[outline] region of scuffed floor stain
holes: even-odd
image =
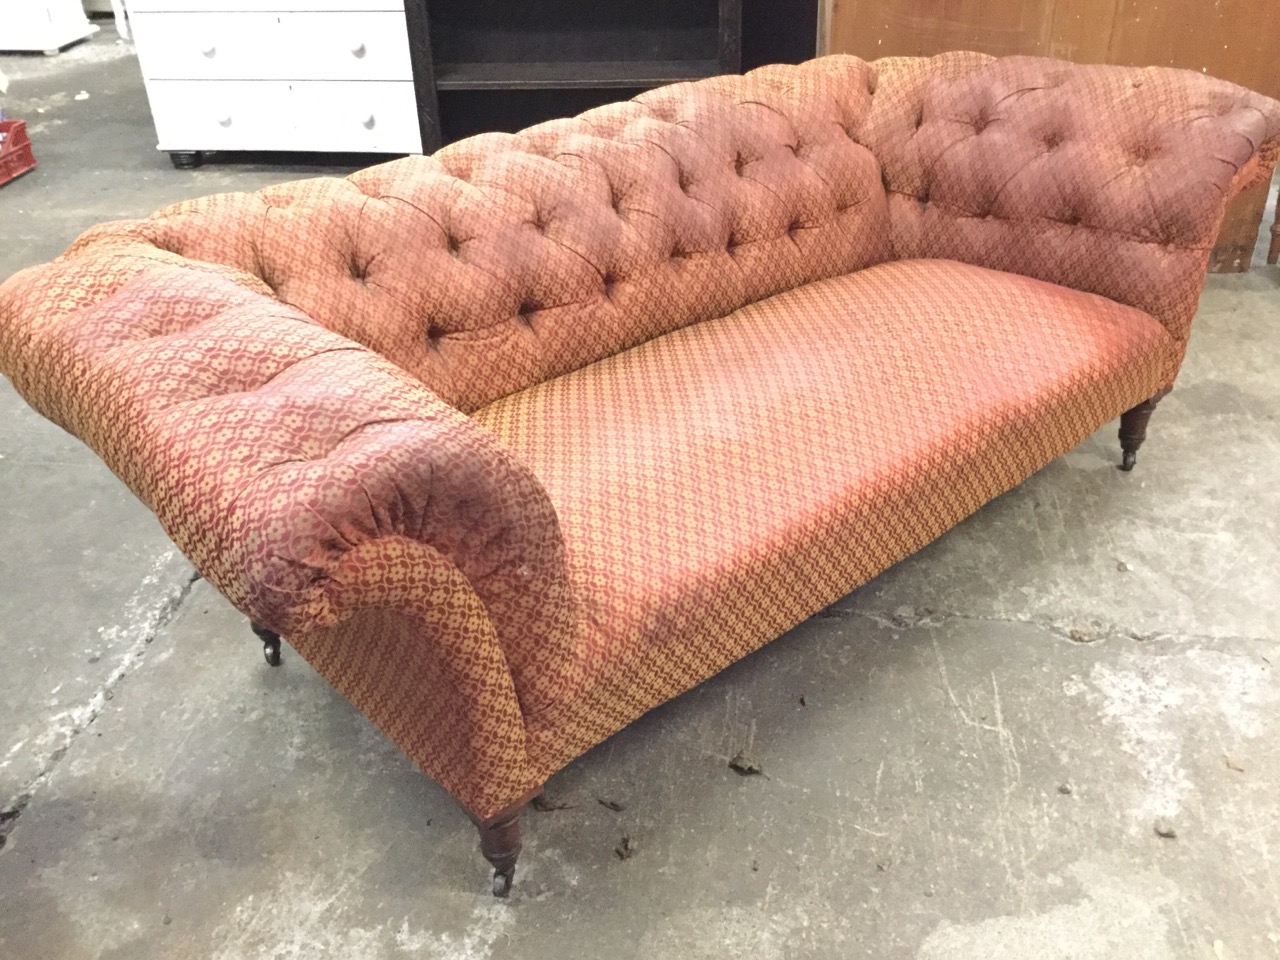
[[[1100,718],[1119,730],[1119,747],[1137,760],[1144,789],[1131,802],[1130,813],[1144,830],[1154,819],[1176,816],[1193,792],[1193,781],[1184,765],[1184,750],[1188,737],[1202,738],[1207,721],[1226,745],[1263,736],[1280,695],[1273,686],[1269,665],[1247,654],[1231,654],[1200,647],[1192,647],[1173,655],[1152,657],[1130,652],[1116,667],[1102,662],[1094,663],[1087,681],[1077,676],[1063,684],[1065,694],[1084,697],[1097,706]]]
[[[996,917],[970,924],[954,924],[944,921],[927,937],[916,955],[917,960],[1026,960],[1031,957],[1040,960],[1166,960],[1175,953],[1169,941],[1170,925],[1162,910],[1176,899],[1177,888],[1153,870],[1125,875],[1093,863],[1081,862],[1068,868],[1086,894],[1083,900],[1029,915]]]
[[[667,918],[655,919],[639,941],[636,956],[656,960],[723,960],[728,957],[744,957],[753,960],[778,960],[807,955],[818,944],[842,943],[848,934],[849,921],[827,902],[806,898],[805,902],[798,902],[771,886],[764,900],[755,907],[734,906],[692,909],[679,912]]]
[[[342,905],[348,884],[336,883],[327,888],[299,877],[297,885],[274,897],[251,896],[234,908],[230,922],[217,932],[218,947],[211,960],[311,960],[318,957],[340,957],[344,960],[381,960],[385,958],[414,958],[418,960],[491,960],[500,942],[510,935],[517,914],[511,904],[487,899],[477,904],[460,932],[427,931],[409,918],[372,926],[349,923],[350,912]]]
[[[779,960],[788,955],[787,947],[794,939],[798,928],[808,924],[808,919],[802,914],[766,913],[733,906],[722,910],[699,909],[687,911],[670,918],[670,922],[650,931],[641,944],[640,955],[659,958],[685,957],[689,960],[717,960],[730,956],[750,957],[754,960]]]
[[[434,933],[423,931],[410,933],[408,921],[404,922],[395,937],[396,947],[407,955],[428,960],[490,960],[499,940],[508,935],[515,920],[515,911],[511,904],[492,901],[476,906],[466,929],[461,935],[453,936],[446,933]]]

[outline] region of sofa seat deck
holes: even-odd
[[[560,519],[578,611],[579,676],[591,685],[545,704],[523,703],[531,731],[553,730],[542,759],[553,769],[585,745],[563,741],[564,716],[582,698],[618,728],[653,706],[708,677],[920,547],[1160,388],[1173,342],[1156,319],[1102,297],[954,261],[920,260],[888,263],[776,295],[717,320],[696,324],[493,403],[476,414],[543,482]],[[598,724],[582,736],[608,735]]]

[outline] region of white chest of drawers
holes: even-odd
[[[423,147],[403,0],[129,0],[128,10],[161,150],[170,152],[175,166],[194,166],[206,150],[275,150],[333,152],[418,153]]]
[[[79,0],[0,0],[0,51],[41,51],[51,55],[73,42],[89,37],[98,31],[98,27],[89,21]]]

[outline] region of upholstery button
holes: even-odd
[[[744,170],[750,161],[742,154],[740,153],[735,155],[734,164],[735,171],[738,176],[744,176]]]
[[[445,336],[445,331],[442,327],[435,323],[431,323],[428,327],[426,333],[428,344],[434,348],[438,348],[439,341]]]
[[[457,238],[452,235],[447,235],[446,240],[447,248],[450,255],[457,259],[462,259],[461,252],[461,243]]]

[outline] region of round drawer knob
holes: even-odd
[[[374,129],[376,121],[374,115],[370,115],[367,120],[363,121],[363,126],[367,129],[371,130]]]
[[[230,127],[232,123],[232,119],[229,115],[223,119],[219,120],[218,122],[221,127],[226,128]]]
[[[354,48],[351,52],[354,57],[361,59],[365,57],[367,53],[367,46],[362,42],[358,47]]]
[[[202,52],[205,57],[211,59],[215,57],[217,50],[216,46],[211,46],[208,48],[203,50]]]

